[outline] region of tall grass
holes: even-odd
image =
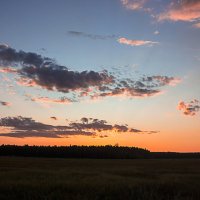
[[[11,157],[0,157],[0,200],[15,200],[19,199],[26,200],[58,200],[62,199],[83,200],[116,200],[173,200],[196,200],[200,199],[200,160],[178,160],[174,159],[162,160],[111,160],[79,159],[34,158]]]

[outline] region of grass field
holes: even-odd
[[[147,160],[125,160],[69,159],[41,158],[5,157],[0,157],[0,200],[14,200],[18,199],[23,200],[60,200],[64,199],[75,200],[79,199],[84,200],[112,200],[110,199],[134,200],[200,200],[200,160],[196,159],[185,160],[181,159],[177,160],[173,159]]]

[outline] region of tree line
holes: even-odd
[[[36,157],[45,157],[68,158],[86,158],[109,159],[135,159],[139,158],[144,159],[153,158],[157,159],[164,158],[200,158],[200,153],[186,153],[166,152],[150,152],[149,150],[136,147],[130,147],[116,146],[118,145],[113,146],[109,145],[103,146],[75,146],[77,145],[69,146],[32,146],[26,145],[22,146],[12,145],[0,145],[0,156],[13,156]]]

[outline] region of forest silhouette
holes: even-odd
[[[26,145],[22,146],[12,145],[0,145],[0,156],[13,156],[36,157],[52,157],[59,158],[86,158],[109,159],[145,159],[176,158],[200,158],[200,153],[189,153],[167,152],[150,152],[149,150],[136,147],[127,147],[115,145],[115,146],[110,145],[102,146],[75,146],[77,145],[69,146],[32,146]]]

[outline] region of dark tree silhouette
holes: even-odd
[[[134,147],[125,147],[116,145],[114,146],[109,145],[103,146],[74,146],[76,145],[70,146],[32,146],[24,145],[26,146],[8,145],[0,145],[0,156],[9,156],[42,157],[46,157],[69,158],[86,158],[109,159],[133,159],[140,158],[144,159],[151,158],[155,159],[166,158],[200,158],[200,153],[186,153],[166,152],[151,152],[145,149]]]

